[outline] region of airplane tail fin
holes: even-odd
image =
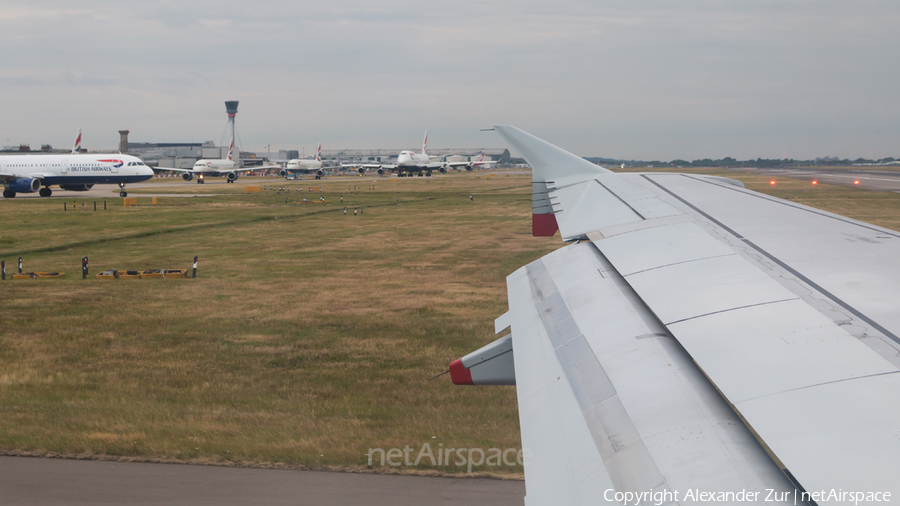
[[[319,142],[317,149],[315,160],[317,161],[321,161],[320,152],[321,154],[321,142]]]
[[[422,153],[423,155],[427,155],[427,129],[425,132],[424,141],[423,139]]]
[[[72,151],[72,154],[76,154],[80,153],[81,149],[81,147],[82,129],[80,127],[77,131]]]
[[[234,144],[234,139],[232,138],[229,148],[227,156],[227,160],[233,161],[234,160],[233,156]]]
[[[519,129],[513,126],[495,126],[494,130],[523,157],[532,169],[532,188],[533,192],[532,205],[532,236],[553,236],[558,229],[558,225],[549,197],[550,189],[592,179],[598,175],[612,172]]]

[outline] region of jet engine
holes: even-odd
[[[383,176],[385,172],[383,168],[379,168],[378,170],[377,168],[377,173],[379,176]]]
[[[283,177],[285,177],[288,175],[288,171],[285,169],[280,169],[279,171],[279,175]]]
[[[227,178],[228,182],[232,183],[238,179],[240,175],[236,172],[230,172],[227,174]]]
[[[182,179],[185,181],[191,181],[193,178],[193,174],[188,172],[184,172],[186,173],[182,173]]]
[[[471,172],[473,170],[473,166],[470,164],[469,164],[465,166],[465,170],[468,172]]]
[[[4,185],[6,189],[13,192],[30,193],[40,190],[41,186],[40,180],[35,178],[24,178],[10,181]]]
[[[365,167],[361,167],[358,170],[358,172],[360,175],[364,175],[366,171],[366,169]]]
[[[91,189],[95,184],[64,184],[59,186],[61,189],[71,191],[87,191]]]
[[[321,178],[322,177],[325,175],[324,170],[320,169],[319,169],[316,173],[317,176]]]
[[[438,167],[438,172],[441,174],[446,174],[447,170],[447,168],[443,166],[442,165],[439,169]]]

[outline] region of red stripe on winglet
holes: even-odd
[[[558,224],[554,214],[550,213],[544,214],[532,214],[532,235],[536,237],[549,237],[554,235],[558,229]]]
[[[449,366],[452,382],[457,385],[474,385],[470,370],[468,369],[462,364],[461,359],[457,359],[450,364]]]

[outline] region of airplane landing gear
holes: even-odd
[[[16,192],[6,189],[4,189],[3,193],[3,197],[6,198],[14,198],[16,194]]]
[[[39,191],[39,195],[42,197],[50,197],[52,194],[52,190],[48,187],[42,187]]]
[[[127,192],[125,190],[125,183],[119,183],[120,191],[119,196],[121,197],[125,197],[127,196]]]

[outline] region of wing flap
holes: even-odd
[[[590,243],[565,247],[508,276],[510,310],[496,327],[511,324],[523,447],[532,453],[525,465],[528,504],[597,504],[606,489],[637,492],[663,492],[706,486],[709,490],[772,489],[789,490],[789,483],[733,412],[666,331]],[[689,438],[691,445],[681,446]]]
[[[900,442],[893,429],[878,433],[878,423],[865,425],[868,446],[847,444],[837,453],[833,445],[817,444],[827,440],[842,440],[854,432],[843,419],[850,408],[900,417],[900,401],[888,390],[868,391],[879,383],[900,380],[898,368],[787,287],[792,286],[740,254],[727,243],[715,238],[698,223],[670,223],[594,240],[596,246],[673,335],[699,367],[786,469],[808,490],[868,490],[878,482],[883,489],[887,482],[869,479],[885,465],[900,469]],[[803,444],[795,442],[797,424],[814,435]],[[820,402],[830,406],[831,416],[822,420],[822,409],[809,409]],[[822,467],[844,470],[821,473]],[[785,419],[804,421],[785,426]]]
[[[900,405],[897,395],[884,394],[900,392],[900,374],[887,374],[824,384],[742,402],[736,406],[748,418],[757,422],[754,427],[782,461],[798,482],[811,492],[826,491],[826,497],[816,500],[818,504],[850,504],[852,500],[827,496],[829,492],[836,491],[889,494],[895,499],[900,491],[896,472],[900,469],[900,439],[897,434],[897,422]]]

